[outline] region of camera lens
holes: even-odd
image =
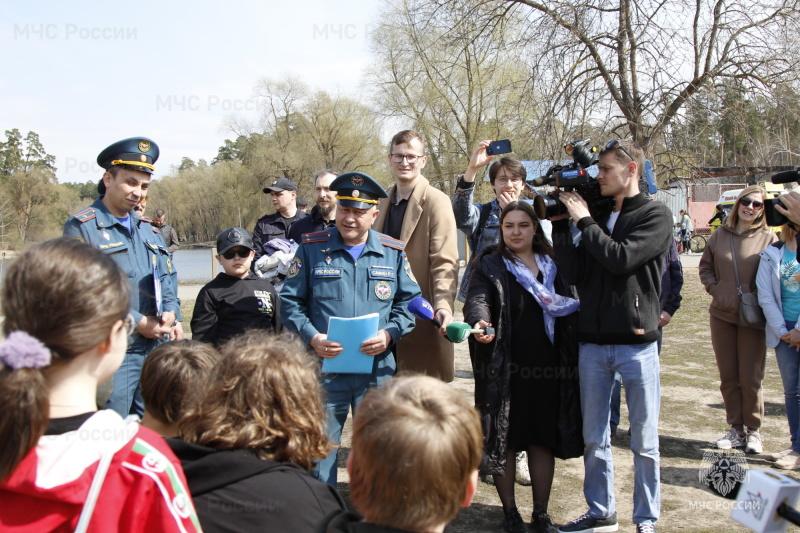
[[[536,215],[541,219],[550,219],[550,218],[567,212],[566,206],[558,200],[556,196],[552,195],[537,195],[533,200],[533,204]]]

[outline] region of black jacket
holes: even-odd
[[[484,435],[484,454],[481,467],[481,473],[503,475],[508,444],[511,368],[510,341],[514,333],[510,328],[508,297],[509,283],[513,276],[506,268],[500,255],[494,253],[497,247],[491,246],[479,252],[473,264],[474,269],[464,309],[465,322],[473,325],[480,320],[490,322],[496,330],[495,340],[489,344],[475,343],[475,354],[473,364],[476,408],[480,411]],[[556,377],[560,380],[559,399],[558,445],[554,452],[555,456],[564,459],[582,456],[584,449],[577,366],[578,362],[578,347],[576,335],[577,312],[565,317],[556,318],[554,345],[561,365]],[[555,289],[558,294],[575,297],[574,292],[559,273],[555,281]]]
[[[263,329],[278,332],[282,330],[280,315],[280,301],[271,282],[266,279],[259,278],[250,271],[247,277],[242,279],[222,273],[202,288],[197,296],[191,321],[191,330],[193,339],[219,346],[232,337],[241,333],[248,329]]]
[[[311,476],[295,463],[260,460],[252,450],[217,450],[168,437],[167,442],[181,462],[202,528],[207,533],[239,532],[280,533],[293,533],[314,532],[326,516],[346,508],[335,489]]]
[[[318,529],[316,533],[412,533],[406,531],[362,522],[362,518],[357,513],[351,512],[337,512],[325,518]]]
[[[327,221],[320,215],[318,206],[314,206],[308,216],[298,220],[292,224],[288,234],[289,238],[294,240],[297,243],[301,243],[301,237],[303,234],[316,232],[325,230],[335,225],[335,221]]]
[[[657,340],[660,315],[659,299],[664,261],[672,235],[672,217],[665,205],[659,201],[649,200],[641,193],[633,197],[625,198],[612,234],[609,236],[604,220],[600,223],[587,216],[577,222],[582,237],[578,246],[574,246],[567,219],[553,222],[553,241],[557,265],[568,282],[576,286],[581,302],[579,317],[578,337],[581,342],[600,344],[638,344]]]
[[[252,238],[255,250],[255,256],[251,268],[252,269],[259,258],[265,254],[263,246],[272,239],[288,239],[291,226],[308,215],[298,209],[295,216],[290,219],[284,219],[278,212],[259,218],[253,231]]]

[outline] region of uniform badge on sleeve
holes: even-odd
[[[302,267],[302,262],[299,258],[295,257],[290,263],[287,275],[288,278],[294,278],[299,274]]]
[[[410,263],[407,257],[404,252],[403,257],[404,255],[403,267],[407,275],[410,279],[410,280],[416,284],[419,284],[414,276]]]
[[[391,287],[387,281],[381,281],[376,284],[375,289],[375,293],[378,299],[383,300],[387,300],[391,295]]]

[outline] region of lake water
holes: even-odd
[[[204,284],[208,282],[216,275],[212,273],[212,262],[217,263],[213,257],[210,249],[191,249],[183,250],[179,249],[173,256],[174,264],[178,271],[178,277],[179,283],[186,284]],[[13,261],[13,257],[3,257],[0,254],[0,287],[6,271]],[[218,271],[222,270],[217,262]]]
[[[221,269],[213,256],[210,249],[179,249],[174,253],[173,258],[175,266],[178,272],[178,277],[179,283],[186,284],[204,284],[208,282],[216,275],[212,273],[212,262],[217,264],[218,269]]]

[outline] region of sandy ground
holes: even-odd
[[[660,435],[662,495],[661,518],[657,525],[659,532],[736,532],[747,531],[729,518],[734,502],[717,496],[698,480],[704,456],[714,452],[710,444],[722,435],[726,429],[724,408],[719,391],[719,381],[708,329],[708,307],[710,299],[700,285],[697,270],[700,254],[682,255],[685,279],[682,306],[664,332],[664,346],[661,358],[662,404],[659,431]],[[586,511],[587,507],[582,494],[583,466],[582,458],[566,461],[557,460],[549,511],[558,525],[568,522]],[[768,350],[764,394],[767,415],[761,428],[766,454],[789,446],[782,387],[773,350]],[[612,441],[615,469],[615,490],[620,531],[634,531],[632,520],[633,462],[627,434],[627,409],[623,402],[619,435]],[[494,486],[481,482],[475,500],[469,508],[463,509],[446,532],[478,533],[502,531],[502,510]],[[474,386],[466,343],[456,345],[456,378],[452,386],[472,400]],[[344,431],[340,459],[340,493],[347,499],[349,492],[348,476],[344,466],[350,443],[350,421]],[[528,520],[532,511],[531,488],[517,485],[517,503],[524,518]],[[199,286],[180,286],[185,315],[190,313]],[[771,464],[762,456],[746,456],[748,468],[769,468]]]
[[[662,359],[662,408],[659,427],[661,458],[662,500],[661,519],[657,524],[659,532],[714,532],[747,531],[729,518],[734,502],[717,496],[698,480],[704,454],[714,453],[710,443],[720,437],[725,429],[725,417],[719,389],[719,382],[707,326],[709,298],[699,284],[696,268],[687,266],[683,306],[665,331]],[[585,512],[587,508],[582,492],[583,474],[582,458],[567,461],[557,460],[554,484],[549,510],[556,524],[563,524]],[[623,400],[621,430],[612,442],[615,468],[615,490],[620,531],[635,531],[632,521],[633,461],[627,429],[627,410]],[[773,351],[769,349],[764,390],[767,415],[762,429],[766,454],[789,445],[781,384]],[[502,532],[502,508],[494,486],[481,482],[478,493],[471,507],[462,510],[446,532]],[[466,343],[456,345],[456,378],[452,386],[472,399],[474,385]],[[530,488],[517,485],[516,497],[521,514],[528,521],[532,511],[532,493]],[[342,444],[344,454],[340,454],[340,492],[347,497],[349,490],[343,457],[349,449],[349,421]],[[748,468],[767,468],[771,465],[764,456],[747,456]]]

